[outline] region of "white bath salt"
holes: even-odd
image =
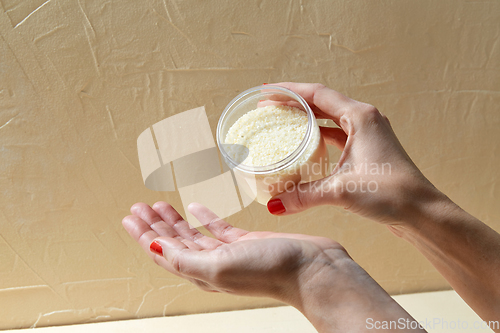
[[[300,146],[304,139],[309,125],[307,114],[298,108],[287,106],[264,106],[248,112],[239,118],[230,128],[225,139],[226,151],[233,161],[249,166],[269,166],[281,161],[288,157]],[[301,182],[307,182],[325,177],[328,167],[328,153],[324,141],[321,137],[318,126],[311,126],[310,137],[307,144],[294,162],[285,168],[276,170],[271,167],[267,172],[259,174],[235,170],[235,175],[238,181],[238,186],[242,186],[243,191],[260,203],[265,205],[271,197]]]
[[[234,144],[238,145],[228,151],[229,154],[236,162],[251,166],[264,166],[273,164],[284,159],[296,150],[304,139],[307,130],[308,118],[306,113],[297,108],[288,106],[278,106],[272,105],[270,106],[260,107],[245,114],[236,121],[229,130],[225,139],[225,144]],[[248,149],[237,149],[242,146]]]

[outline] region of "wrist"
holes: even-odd
[[[333,327],[340,331],[365,331],[370,320],[397,320],[401,318],[407,318],[413,320],[358,264],[353,261],[344,250],[335,250],[328,253],[323,253],[320,258],[312,262],[299,277],[294,300],[289,303],[303,313],[319,332],[331,332]]]
[[[457,207],[445,194],[440,191],[426,179],[415,186],[403,192],[402,196],[406,202],[402,211],[400,218],[397,222],[390,224],[391,230],[400,237],[404,238],[409,235],[423,231],[436,221],[436,217],[451,210],[455,210]]]
[[[335,257],[330,253],[323,253],[306,267],[303,271],[298,280],[298,287],[295,293],[295,302],[291,304],[302,312],[307,319],[314,325],[319,332],[327,331],[327,327],[339,327],[339,313],[347,311],[347,306],[341,307],[341,304],[352,303],[360,289],[352,288],[348,276],[358,274],[358,272],[354,272],[357,265],[344,251],[339,250]],[[347,303],[347,299],[352,299],[348,302]]]
[[[453,234],[462,232],[465,225],[471,226],[473,222],[477,222],[477,220],[462,209],[443,193],[436,189],[430,182],[430,187],[414,195],[415,199],[412,203],[409,210],[405,214],[405,218],[402,223],[390,226],[390,229],[398,236],[409,242],[425,253],[429,251],[441,252],[443,246],[449,242],[455,242]]]
[[[342,247],[329,249],[320,249],[313,245],[309,244],[304,244],[302,258],[296,267],[295,272],[285,285],[280,296],[280,300],[293,306],[303,313],[312,303],[321,299],[322,297],[335,291],[336,285],[334,282],[339,278],[341,268],[344,264],[343,262],[354,262]]]

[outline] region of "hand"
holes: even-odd
[[[343,152],[331,175],[318,181],[298,185],[272,198],[268,204],[270,212],[281,211],[280,215],[293,214],[314,206],[329,204],[341,206],[350,211],[389,225],[395,226],[412,216],[412,211],[417,209],[415,202],[440,195],[431,183],[424,177],[405,152],[392,129],[388,119],[373,106],[353,100],[320,84],[292,83],[279,83],[278,85],[292,90],[302,96],[319,118],[332,119],[340,128],[321,128],[322,135],[328,144],[333,144]]]
[[[330,176],[314,182],[301,184],[272,198],[268,204],[269,210],[292,214],[317,205],[328,204],[341,206],[350,211],[386,224],[392,232],[413,244],[438,270],[467,303],[486,321],[496,321],[500,312],[499,272],[500,268],[500,235],[485,224],[464,211],[438,190],[424,177],[405,152],[393,131],[388,120],[373,106],[350,99],[339,93],[319,84],[281,83],[277,85],[291,89],[303,97],[318,117],[332,119],[341,129],[322,128],[322,134],[327,142],[338,147],[342,153],[337,165]]]
[[[216,238],[206,236],[190,226],[168,203],[158,202],[152,207],[142,203],[135,204],[131,209],[133,215],[123,218],[123,225],[129,233],[142,247],[147,254],[159,265],[174,274],[189,280],[202,289],[208,291],[224,292],[234,294],[272,297],[288,303],[293,303],[294,294],[298,289],[297,284],[315,269],[330,261],[343,259],[351,260],[341,245],[327,238],[301,235],[267,232],[251,232],[233,227],[202,205],[193,203],[187,208]],[[154,249],[157,243],[162,254],[154,253],[149,248]]]
[[[122,222],[125,228],[151,258],[159,265],[174,274],[189,280],[203,290],[242,295],[271,297],[294,306],[304,314],[320,332],[345,331],[367,331],[367,319],[384,320],[413,319],[360,267],[352,260],[340,244],[327,238],[303,235],[267,232],[250,232],[231,226],[201,204],[190,204],[188,209],[216,238],[205,236],[195,229],[190,228],[188,223],[166,202],[157,202],[152,208],[142,202],[131,207],[132,215],[125,217]]]

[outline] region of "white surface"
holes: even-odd
[[[469,332],[479,333],[494,332],[486,327],[481,327],[482,321],[480,317],[465,303],[455,291],[441,291],[437,292],[432,292],[416,294],[401,295],[392,297],[418,321],[421,322],[423,327],[430,333],[446,332],[448,333]],[[500,317],[496,320],[500,321]]]
[[[314,328],[299,311],[292,307],[285,306],[272,308],[235,311],[218,313],[188,315],[184,316],[153,318],[55,327],[39,328],[35,330],[41,333],[114,332],[126,333],[139,332],[164,332],[187,333],[197,332],[210,333],[236,332],[240,333],[255,332],[264,333],[271,332],[304,333],[317,332]],[[394,296],[394,299],[400,304],[418,321],[424,324],[429,333],[446,332],[493,332],[489,329],[474,328],[474,323],[480,323],[481,319],[469,307],[454,291],[442,291],[425,293]],[[11,330],[8,332],[24,332],[27,330]],[[374,332],[379,331],[373,328]]]

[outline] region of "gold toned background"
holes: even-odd
[[[500,1],[487,1],[174,1],[0,0],[0,328],[16,328],[269,306],[279,304],[272,300],[205,293],[154,265],[120,226],[132,203],[165,200],[182,209],[177,193],[153,193],[142,184],[135,140],[144,129],[171,115],[205,105],[213,133],[222,109],[239,92],[257,85],[281,81],[320,82],[359,100],[373,104],[389,117],[406,150],[428,178],[465,209],[500,231],[499,179],[500,149]],[[393,294],[446,289],[450,287],[416,250],[381,226],[333,207],[321,207],[295,216],[280,218],[269,215],[264,206],[254,204],[227,220],[241,228],[324,235],[340,241],[352,255],[386,290]],[[340,155],[331,149],[333,159]]]

